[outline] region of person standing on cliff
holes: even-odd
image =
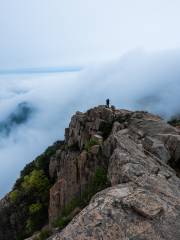
[[[109,108],[110,104],[110,100],[108,99],[106,99],[106,107]]]

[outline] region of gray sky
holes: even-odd
[[[180,17],[180,0],[78,0],[0,0],[0,69],[12,68],[73,65],[82,65],[91,62],[117,58],[125,52],[137,48],[143,48],[150,51],[163,49],[180,48],[180,33],[179,29]]]

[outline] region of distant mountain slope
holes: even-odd
[[[169,120],[169,124],[170,124],[175,127],[180,128],[180,116],[178,115],[175,116],[170,119],[172,120]]]
[[[14,110],[7,118],[2,121],[0,121],[0,135],[7,136],[10,134],[13,129],[19,125],[26,123],[32,115],[35,110],[33,106],[32,106],[27,102],[22,102],[18,104]]]

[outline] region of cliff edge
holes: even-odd
[[[180,240],[180,234],[180,130],[170,125],[160,118],[147,112],[139,111],[135,112],[98,106],[84,113],[78,112],[72,117],[69,127],[65,131],[65,140],[58,142],[52,146],[50,153],[45,152],[40,159],[36,159],[28,170],[23,172],[20,179],[15,185],[14,189],[0,203],[0,239],[23,239],[34,232],[42,228],[42,232],[37,232],[31,239],[68,240],[93,240],[97,239],[114,240],[120,239],[125,240]],[[41,185],[37,180],[32,187],[32,180],[38,179],[37,174],[46,184]],[[43,218],[36,224],[36,220],[43,214]],[[25,204],[27,197],[31,199]],[[25,208],[19,208],[21,204]],[[13,211],[15,208],[18,214]],[[14,193],[19,193],[18,197]]]

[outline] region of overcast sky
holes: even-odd
[[[0,0],[0,69],[11,68],[59,66],[68,65],[82,65],[91,62],[117,58],[125,52],[135,48],[143,48],[148,51],[163,49],[180,48],[180,33],[179,29],[180,17],[180,0],[78,0]]]
[[[40,153],[55,140],[63,136],[65,126],[68,126],[70,116],[77,110],[83,110],[98,104],[103,104],[105,99],[109,97],[112,103],[118,107],[132,109],[143,109],[160,114],[168,118],[179,112],[180,106],[179,97],[180,87],[179,83],[180,75],[180,33],[179,29],[180,17],[180,0],[0,0],[0,73],[5,69],[14,69],[46,67],[81,66],[88,65],[83,71],[70,73],[33,75],[9,75],[5,76],[0,74],[0,122],[5,121],[21,102],[27,102],[36,108],[36,114],[24,125],[15,127],[10,135],[6,138],[0,135],[0,196],[9,190],[24,165]],[[101,64],[90,64],[102,61],[106,62]]]

